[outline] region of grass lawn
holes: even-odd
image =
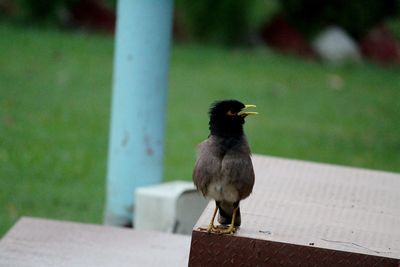
[[[372,65],[333,67],[275,54],[264,50],[225,50],[214,47],[176,45],[173,50],[168,104],[165,170],[165,180],[190,179],[195,156],[195,146],[208,135],[207,108],[215,99],[236,98],[246,103],[256,104],[259,115],[248,119],[246,130],[253,152],[285,157],[400,172],[400,68],[382,68]],[[26,215],[98,223],[102,221],[104,198],[112,71],[113,39],[109,37],[42,30],[22,29],[1,25],[0,30],[0,127],[0,237],[21,216]]]

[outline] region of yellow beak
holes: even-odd
[[[254,108],[257,106],[255,105],[245,105],[245,107],[237,114],[241,116],[256,115],[258,114],[258,112],[254,112],[246,111],[245,110],[249,108]]]

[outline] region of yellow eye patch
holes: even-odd
[[[235,116],[236,114],[237,113],[232,113],[232,112],[230,109],[226,114],[230,116]]]

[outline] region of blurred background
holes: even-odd
[[[208,107],[213,100],[234,98],[246,103],[257,105],[258,116],[247,119],[246,132],[254,153],[396,172],[400,171],[400,0],[340,0],[269,0],[206,0],[200,1],[176,0],[175,7],[168,101],[165,165],[165,180],[183,179],[190,180],[195,157],[195,146],[208,136]],[[102,223],[103,216],[111,95],[116,1],[96,0],[0,0],[0,238],[19,217],[25,215],[97,223]]]

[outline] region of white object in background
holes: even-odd
[[[134,228],[138,230],[153,230],[172,233],[191,234],[192,229],[208,202],[208,201],[197,192],[192,182],[180,181],[173,181],[155,185],[137,188],[135,194]]]
[[[326,29],[316,36],[312,44],[313,48],[316,52],[322,59],[335,64],[340,64],[350,62],[361,62],[361,54],[357,45],[350,35],[349,35],[342,29],[339,27],[333,26]]]

